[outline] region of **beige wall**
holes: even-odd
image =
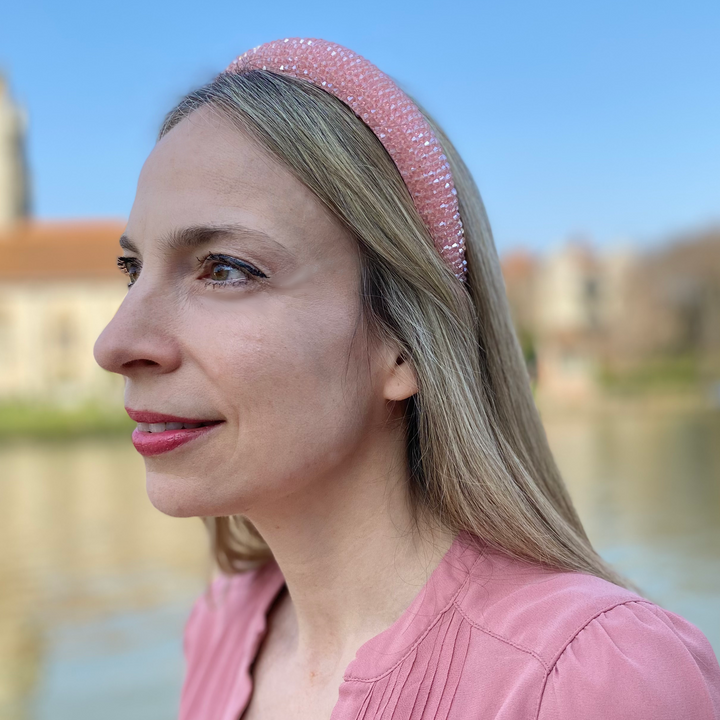
[[[5,282],[0,284],[0,401],[12,400],[55,403],[70,406],[91,400],[115,406],[121,393],[122,379],[97,367],[92,352],[96,338],[115,313],[126,293],[124,283],[115,281],[77,281],[70,282]]]

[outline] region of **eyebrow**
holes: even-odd
[[[223,237],[232,236],[263,243],[288,254],[287,248],[263,231],[252,229],[240,224],[232,223],[230,224],[206,225],[196,225],[178,229],[172,231],[160,239],[161,244],[166,252],[170,253],[185,250],[195,249]],[[124,233],[119,240],[120,247],[124,250],[141,255],[136,243]]]

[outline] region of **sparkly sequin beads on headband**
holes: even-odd
[[[391,156],[407,186],[418,212],[428,228],[437,249],[459,280],[464,281],[466,277],[464,231],[458,209],[457,194],[446,156],[432,130],[416,105],[391,79],[368,60],[342,46],[319,39],[288,38],[263,44],[241,55],[226,68],[226,72],[242,72],[254,69],[265,69],[307,80],[334,95],[348,105],[375,134]]]

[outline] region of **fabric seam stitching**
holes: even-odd
[[[476,622],[467,615],[460,606],[456,604],[458,610],[468,623],[482,632],[521,651],[534,657],[542,666],[547,673],[549,671],[548,664],[534,651],[498,634],[495,633]]]
[[[458,607],[455,602],[457,598],[462,591],[469,583],[473,570],[482,557],[480,556],[475,559],[467,574],[465,579],[452,596],[446,605],[438,614],[428,627],[416,640],[408,649],[401,658],[392,665],[389,669],[374,677],[368,678],[364,678],[356,676],[346,676],[343,681],[367,682],[365,683],[375,682],[389,674],[403,662],[419,645],[426,636],[452,607]]]
[[[578,627],[573,634],[571,634],[561,646],[554,659],[547,671],[546,675],[540,689],[540,693],[536,705],[536,711],[534,715],[535,720],[539,720],[539,715],[549,676],[567,649],[583,630],[601,615],[623,605],[634,604],[638,604],[647,605],[652,607],[653,603],[644,599],[631,599],[616,602],[607,606],[600,610]]]

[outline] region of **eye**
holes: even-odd
[[[230,256],[214,254],[210,254],[202,258],[197,258],[201,266],[207,270],[202,278],[206,280],[206,285],[214,287],[227,286],[246,285],[254,279],[267,278],[265,274],[248,263]]]
[[[247,279],[247,271],[241,270],[226,263],[213,263],[211,270],[209,274],[209,278],[214,281],[224,282],[229,280],[242,279]]]
[[[122,273],[127,275],[130,281],[127,286],[130,287],[137,281],[141,268],[141,264],[138,258],[127,256],[122,256],[117,258],[117,264]]]

